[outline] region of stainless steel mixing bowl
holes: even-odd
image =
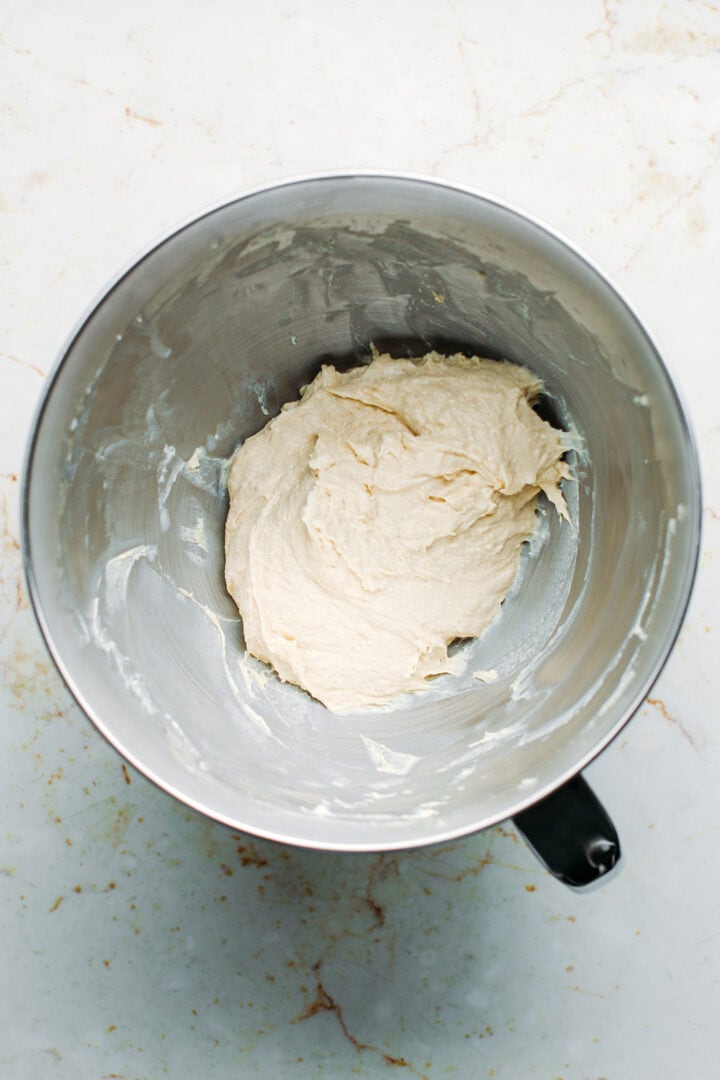
[[[513,816],[541,849],[555,789],[564,791],[561,819],[581,831],[587,793],[567,783],[614,737],[639,706],[669,653],[681,622],[693,580],[699,541],[700,491],[696,453],[683,410],[657,349],[628,305],[597,269],[557,235],[513,209],[476,193],[419,178],[362,174],[314,177],[254,191],[211,210],[157,243],[109,286],[64,349],[39,410],[28,456],[24,492],[24,549],[32,601],[54,661],[83,710],[126,758],[168,792],[219,821],[258,835],[318,848],[372,850],[408,847],[466,834]],[[467,675],[439,678],[424,695],[363,715],[336,716],[244,655],[241,623],[223,585],[224,478],[229,455],[314,376],[321,362],[353,363],[367,359],[371,343],[402,356],[438,349],[501,357],[529,365],[546,383],[540,410],[573,433],[575,481],[566,485],[574,527],[546,511],[501,616],[481,640],[457,646],[468,654]],[[601,872],[618,854],[600,829],[589,860]],[[496,669],[497,681],[483,683],[472,677],[477,669]]]

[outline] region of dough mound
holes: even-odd
[[[453,670],[447,650],[453,639],[480,635],[495,618],[517,572],[522,544],[534,531],[536,495],[542,489],[564,517],[568,512],[558,483],[569,474],[560,433],[540,418],[531,408],[542,383],[526,369],[506,362],[431,353],[417,361],[374,354],[371,364],[342,373],[326,365],[300,397],[238,449],[229,474],[230,507],[226,527],[226,582],[242,616],[247,650],[275,668],[281,679],[303,687],[333,711],[351,711],[382,703],[403,692],[423,690],[429,677]]]

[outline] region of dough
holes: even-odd
[[[534,530],[536,497],[541,489],[565,518],[568,511],[558,483],[569,474],[560,432],[541,419],[531,406],[542,386],[529,370],[506,362],[431,353],[417,361],[373,354],[372,363],[341,373],[327,365],[293,403],[238,449],[229,473],[230,506],[226,528],[226,582],[242,616],[247,650],[275,668],[281,679],[299,685],[334,711],[349,711],[386,702],[401,693],[424,689],[427,679],[453,669],[446,649],[454,639],[480,635],[494,619],[517,572],[522,546]]]

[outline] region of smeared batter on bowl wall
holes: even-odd
[[[430,353],[417,361],[374,354],[371,364],[343,373],[325,365],[314,381],[267,426],[238,449],[228,475],[230,506],[226,528],[226,582],[241,614],[247,648],[253,655],[272,665],[283,680],[298,684],[334,711],[353,711],[426,687],[429,678],[454,670],[448,647],[455,639],[479,636],[495,618],[517,572],[522,546],[536,528],[536,498],[542,489],[562,516],[569,516],[559,482],[569,476],[561,433],[546,422],[531,408],[542,387],[535,374],[518,365],[465,356]]]

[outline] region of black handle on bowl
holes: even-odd
[[[514,817],[514,823],[540,860],[555,877],[570,887],[581,888],[592,884],[615,867],[620,860],[620,843],[615,827],[602,805],[581,775],[577,775],[550,795]]]

